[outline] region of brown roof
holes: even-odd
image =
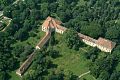
[[[42,48],[47,41],[48,41],[51,36],[51,32],[46,32],[46,35],[41,39],[43,40],[39,40],[41,41],[36,45],[39,46],[39,48]]]
[[[113,49],[115,47],[116,43],[106,39],[100,37],[97,41],[98,46],[99,45],[103,45],[101,46],[108,48],[109,49]]]
[[[47,16],[47,18],[42,25],[43,26],[47,28],[52,27],[50,28],[55,28],[60,29],[64,31],[67,29],[59,24],[63,23],[62,22],[49,16],[48,18]]]
[[[84,39],[91,42],[96,43],[97,40],[85,35],[80,33],[78,33],[79,37],[82,39]]]

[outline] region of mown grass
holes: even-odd
[[[57,69],[63,69],[66,73],[68,71],[72,71],[75,75],[79,76],[84,73],[90,70],[88,69],[89,67],[90,60],[87,60],[84,56],[85,51],[81,49],[78,51],[72,50],[74,49],[69,49],[65,44],[63,40],[62,42],[62,35],[58,34],[55,34],[55,37],[56,39],[59,43],[58,44],[54,46],[54,49],[59,51],[61,56],[57,58],[52,60],[54,64],[55,64],[59,65],[57,67]],[[88,80],[94,80],[93,76],[89,74],[85,75],[87,76],[81,78],[80,80],[82,80],[84,78]],[[83,48],[87,51],[88,48],[89,50],[89,47],[85,48],[87,47]]]
[[[85,80],[83,79],[90,80],[96,80],[92,75],[88,74],[86,75],[84,75],[84,76],[79,79],[81,80]]]
[[[84,56],[85,51],[82,49],[81,49],[78,51],[76,51],[72,49],[70,49],[67,47],[62,39],[62,35],[60,34],[55,34],[55,37],[56,39],[59,43],[54,46],[53,46],[55,50],[58,50],[59,51],[61,56],[55,59],[52,59],[53,63],[58,65],[57,67],[58,71],[60,69],[64,69],[64,70],[67,74],[67,71],[72,71],[75,75],[79,76],[84,73],[89,71],[89,66],[88,66],[90,62],[90,60],[87,60]],[[36,45],[45,34],[46,33],[41,31],[41,26],[39,29],[38,27],[36,34],[38,35],[35,37],[29,37],[26,41],[20,42],[19,41],[15,44],[12,46],[23,44],[21,45],[25,45],[29,43],[30,44],[34,46]],[[15,71],[14,71],[10,73],[11,77],[11,79],[9,80],[23,80],[17,75],[16,75]],[[87,79],[88,80],[95,80],[93,76],[89,74],[86,75],[80,78],[82,79],[79,80],[83,80],[83,78]],[[84,48],[86,51],[88,50],[89,52],[89,47],[84,47]],[[30,71],[29,69],[26,73]]]
[[[16,71],[12,71],[10,74],[11,77],[10,80],[22,80],[22,78],[16,74]]]

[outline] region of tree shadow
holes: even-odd
[[[72,78],[72,80],[80,80],[77,75],[73,75]]]
[[[53,64],[53,63],[49,65],[49,69],[52,68],[57,68],[59,66],[57,64]]]
[[[55,40],[55,45],[56,45],[60,42],[58,40]]]
[[[20,66],[20,62],[18,60],[15,64],[14,70],[18,69]]]

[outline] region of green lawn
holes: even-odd
[[[57,66],[58,64],[57,69],[64,69],[65,72],[69,71],[69,70],[73,72],[74,74],[78,76],[90,70],[88,70],[88,65],[90,62],[90,60],[87,60],[84,56],[85,51],[81,49],[78,51],[72,50],[74,49],[70,49],[64,44],[66,43],[62,42],[62,35],[58,34],[55,34],[55,38],[60,42],[58,44],[54,46],[54,49],[59,51],[61,56],[57,58],[52,60],[54,64],[57,64]],[[93,76],[89,74],[88,74],[83,78],[86,78],[88,80],[94,80]],[[83,48],[87,50],[88,48],[89,50],[89,47],[85,48],[87,47]],[[80,79],[82,80],[82,78]]]
[[[88,61],[83,57],[84,51],[80,50],[81,51],[75,51],[71,49],[68,49],[64,44],[60,44],[60,45],[55,46],[55,49],[59,51],[62,56],[62,57],[57,58],[52,61],[56,64],[58,64],[58,68],[61,68],[66,70],[70,70],[76,74],[77,75],[79,75],[83,73],[88,71],[88,67],[87,66],[89,62],[90,61]]]
[[[10,80],[22,80],[22,78],[16,74],[16,71],[12,71],[10,74],[11,76]]]
[[[86,79],[87,80],[96,80],[92,75],[88,74],[80,78],[80,80]]]
[[[70,49],[67,47],[66,46],[64,42],[62,42],[62,35],[60,34],[55,34],[56,41],[57,39],[59,43],[58,44],[54,46],[54,50],[55,49],[59,51],[61,56],[57,58],[52,60],[54,64],[55,64],[59,65],[57,67],[57,69],[64,69],[65,73],[66,72],[69,70],[73,72],[74,74],[78,76],[90,70],[88,70],[88,65],[90,61],[86,59],[85,59],[84,55],[85,51],[81,49],[78,51],[76,51],[72,49]],[[28,43],[33,45],[34,46],[36,45],[45,34],[45,33],[41,31],[41,28],[37,29],[39,32],[35,33],[38,35],[35,37],[31,37],[27,39],[28,40],[22,42],[18,42],[14,45],[13,46],[21,44],[25,45],[28,44]],[[13,72],[11,72],[11,80],[21,80],[21,78],[17,75],[16,75],[15,71]],[[86,75],[82,77],[81,76],[81,80],[83,80],[83,78],[87,79],[88,80],[94,80],[93,76],[89,74]],[[89,47],[85,48],[87,47],[83,48],[86,50],[89,50]],[[37,38],[40,37],[39,39]]]

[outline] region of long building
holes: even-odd
[[[115,46],[116,44],[116,43],[111,41],[107,39],[101,38],[103,37],[98,38],[98,40],[92,38],[88,36],[81,33],[78,33],[78,34],[80,38],[84,43],[93,47],[97,47],[98,48],[102,51],[107,52],[111,52]],[[62,22],[53,18],[49,16],[48,18],[47,16],[47,18],[42,25],[42,31],[46,32],[50,31],[54,31],[58,33],[63,34],[66,30],[68,28],[66,28],[62,26],[61,27]]]
[[[22,76],[27,69],[30,65],[32,62],[35,55],[35,49],[34,51],[29,57],[20,67],[16,72],[16,74],[17,74],[22,77]],[[46,32],[46,35],[41,39],[43,40],[39,40],[41,41],[37,44],[36,49],[37,51],[37,49],[41,49],[47,42],[51,36],[51,32],[49,31],[50,32]]]
[[[37,44],[36,49],[41,49],[47,42],[50,38],[51,36],[51,32],[54,31],[58,33],[62,34],[68,29],[66,28],[62,26],[61,27],[62,22],[51,17],[48,17],[44,22],[42,25],[42,31],[46,32],[46,35],[41,39],[43,40],[39,40],[41,41]],[[97,40],[90,37],[81,33],[78,33],[78,35],[80,38],[84,43],[93,47],[97,47],[98,48],[102,51],[107,52],[111,52],[115,46],[116,44],[116,43],[111,41],[107,39],[101,38],[101,37]],[[16,72],[16,74],[17,74],[21,76],[22,76],[22,75],[27,69],[32,62],[33,58],[35,54],[35,52],[33,52],[29,57],[21,66]]]

